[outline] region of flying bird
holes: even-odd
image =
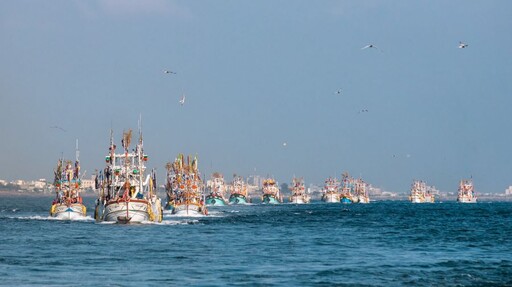
[[[175,74],[177,73],[172,71],[166,70],[162,71],[166,74]]]
[[[459,44],[458,48],[462,48],[461,49],[468,47],[468,44],[466,44],[460,41]]]
[[[363,109],[358,112],[360,113],[368,112],[368,109]]]
[[[372,44],[369,44],[361,48],[361,50],[372,48],[373,48],[381,52],[383,51],[381,50],[376,46]]]
[[[49,128],[58,129],[62,131],[65,132],[67,131],[61,127],[57,126],[53,126]]]
[[[182,95],[181,100],[180,98],[179,102],[181,105],[182,107],[184,105],[185,101],[185,95]]]
[[[284,141],[283,146],[286,147],[287,145],[286,141],[285,143]]]
[[[334,93],[336,94],[340,94],[343,92],[341,91],[343,90],[339,89]]]

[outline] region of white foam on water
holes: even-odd
[[[195,224],[199,223],[199,220],[162,220],[162,222],[145,221],[141,222],[141,224],[154,225],[182,225]]]
[[[113,224],[117,224],[117,222],[115,221],[100,221],[95,223],[99,224],[103,224],[108,225]]]
[[[9,217],[7,218],[13,219],[32,220],[52,221],[54,220],[57,221],[94,221],[94,217],[93,219],[91,216],[79,217],[71,219],[58,218],[56,217],[48,216],[46,217],[38,215],[34,215],[36,216],[25,216],[13,217]]]
[[[164,216],[164,217],[175,218],[202,218],[212,216],[210,215],[196,214],[182,215],[173,214],[169,214]]]

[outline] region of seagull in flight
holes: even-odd
[[[367,112],[370,110],[366,109],[363,109],[358,112],[361,113]]]
[[[468,47],[468,44],[466,44],[460,41],[459,44],[458,48],[462,48],[461,49]]]
[[[336,94],[340,94],[343,92],[341,91],[343,90],[339,89],[334,93]]]
[[[61,127],[57,126],[53,126],[49,128],[58,129],[62,131],[65,132],[67,131]]]
[[[185,95],[183,94],[180,100],[179,99],[179,103],[181,104],[182,107],[184,105],[185,101]]]
[[[177,73],[172,71],[166,70],[162,71],[166,74],[175,74]]]
[[[381,52],[383,51],[381,50],[376,46],[372,44],[369,44],[361,48],[361,50],[372,48],[373,48]]]

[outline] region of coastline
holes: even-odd
[[[40,192],[22,191],[4,190],[0,190],[0,197],[46,197],[51,198],[55,196],[55,193],[51,192]],[[501,194],[495,195],[484,195],[478,196],[478,202],[512,202],[512,196],[505,196]],[[408,195],[400,195],[398,196],[375,196],[370,198],[371,202],[386,201],[408,201]],[[452,202],[457,200],[456,196],[449,196],[447,197],[436,197],[436,202],[434,203]],[[97,198],[97,193],[93,191],[89,190],[80,194],[85,198]],[[162,199],[166,198],[165,192],[159,192],[156,194]]]

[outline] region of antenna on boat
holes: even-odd
[[[114,143],[113,134],[113,130],[111,126],[110,133],[110,148],[113,148]]]
[[[80,140],[76,139],[76,150],[75,154],[77,163],[79,160],[79,152],[80,154],[79,150],[79,146],[78,143],[79,141]]]
[[[139,143],[141,144],[143,143],[142,130],[142,116],[140,113],[139,116],[138,126],[139,132]]]

